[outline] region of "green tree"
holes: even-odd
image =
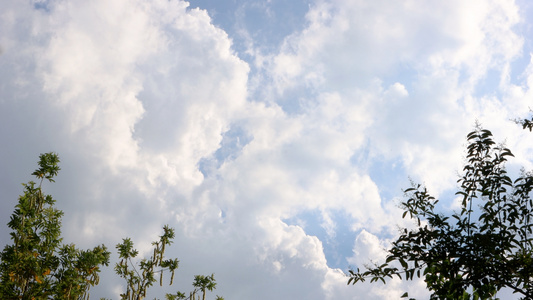
[[[171,244],[175,236],[174,229],[166,225],[163,228],[163,233],[158,241],[151,242],[154,247],[153,253],[148,259],[144,258],[137,264],[132,261],[138,254],[137,250],[133,248],[133,243],[130,238],[126,238],[116,246],[121,261],[115,265],[115,270],[117,274],[126,280],[126,292],[120,295],[122,300],[138,300],[146,298],[148,288],[158,281],[155,275],[159,273],[159,284],[163,285],[163,272],[168,271],[171,275],[169,284],[172,285],[174,280],[174,274],[179,265],[179,259],[165,259],[164,254],[167,246]],[[202,300],[205,300],[206,294],[206,290],[212,291],[216,286],[214,275],[209,276],[196,275],[193,285],[195,288],[188,297],[183,293],[178,291],[176,294],[167,294],[165,299],[174,300],[184,300],[186,299],[195,300],[198,292],[202,291]],[[216,300],[223,300],[223,298],[217,296]]]
[[[466,137],[468,142],[466,161],[456,194],[461,198],[461,210],[449,216],[434,211],[438,200],[431,196],[424,186],[417,184],[405,191],[407,200],[401,203],[404,218],[408,216],[416,221],[416,228],[411,230],[405,228],[400,232],[400,236],[393,242],[384,263],[366,267],[366,271],[350,270],[348,284],[354,284],[370,279],[371,282],[383,281],[394,276],[407,280],[423,276],[428,289],[432,292],[431,299],[495,299],[497,292],[503,288],[508,288],[521,295],[522,299],[533,299],[533,238],[533,201],[530,195],[533,188],[533,174],[523,171],[517,179],[513,180],[507,174],[505,164],[508,158],[513,156],[510,150],[494,142],[490,131],[478,127]],[[523,128],[531,128],[532,121],[522,122]],[[409,297],[406,292],[402,297]]]
[[[123,239],[123,242],[116,245],[121,261],[115,265],[115,272],[123,278],[126,279],[127,285],[126,293],[121,294],[122,300],[139,300],[146,297],[147,289],[157,281],[155,273],[159,273],[159,281],[161,286],[163,282],[163,274],[166,269],[171,273],[170,285],[172,285],[175,271],[178,267],[179,262],[178,259],[163,259],[166,246],[171,244],[174,237],[174,229],[164,225],[163,230],[165,231],[158,241],[151,243],[154,247],[153,254],[149,259],[143,259],[139,262],[138,269],[132,261],[138,254],[137,250],[133,248],[133,242],[128,238]]]
[[[175,294],[167,294],[166,297],[167,300],[200,300],[200,291],[202,296],[202,300],[206,300],[206,291],[213,291],[216,287],[216,283],[214,278],[214,274],[209,276],[199,275],[195,275],[193,285],[194,289],[190,292],[188,298],[183,292],[178,292]],[[215,300],[224,300],[224,298],[217,295]]]
[[[45,179],[52,183],[60,170],[58,154],[46,153],[39,156],[39,168],[33,173],[39,180],[38,184],[32,181],[24,185],[24,194],[20,196],[8,225],[11,230],[12,245],[6,245],[0,256],[0,299],[89,299],[89,287],[99,284],[100,266],[109,264],[110,253],[104,245],[88,250],[79,250],[72,244],[62,244],[61,231],[61,218],[64,212],[54,208],[55,200],[49,195],[43,195],[42,186]],[[164,225],[163,234],[159,240],[152,243],[154,247],[153,254],[150,258],[140,260],[137,267],[132,261],[139,253],[133,247],[133,242],[128,237],[116,246],[121,261],[115,265],[115,272],[126,280],[126,293],[121,295],[121,299],[138,300],[145,298],[147,289],[157,281],[155,274],[159,274],[159,281],[162,286],[164,270],[171,273],[170,285],[172,285],[175,271],[179,263],[178,259],[164,259],[165,247],[171,244],[175,236],[174,229]],[[193,284],[195,288],[188,299],[184,293],[167,294],[167,299],[187,299],[195,300],[196,293],[202,292],[205,300],[206,290],[211,291],[216,287],[214,275],[208,276],[197,275]],[[224,299],[217,296],[218,300]]]
[[[215,279],[214,281],[214,276],[213,274],[210,276],[196,275],[193,284],[193,286],[197,289],[202,292],[202,300],[205,300],[206,292],[206,290],[212,291],[216,286]]]
[[[11,231],[11,238],[14,244],[6,245],[0,256],[0,299],[89,299],[88,291],[91,286],[98,284],[100,267],[108,264],[110,254],[104,245],[98,246],[90,250],[78,250],[74,244],[62,244],[61,231],[61,218],[64,213],[54,207],[55,200],[49,195],[44,195],[42,191],[42,184],[45,179],[52,183],[60,169],[58,155],[54,153],[40,154],[38,163],[39,167],[33,174],[39,181],[38,185],[32,181],[24,185],[24,194],[19,197],[18,202],[8,224]]]

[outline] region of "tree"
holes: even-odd
[[[202,300],[206,300],[206,290],[211,291],[216,288],[216,283],[214,278],[214,274],[213,274],[209,276],[200,275],[196,275],[193,283],[194,289],[190,292],[188,298],[183,292],[178,292],[175,294],[167,294],[166,297],[167,300],[200,300],[200,295],[196,293],[202,292]],[[217,295],[215,300],[224,300],[224,298]]]
[[[214,273],[210,276],[196,275],[194,280],[193,285],[196,288],[191,293],[191,297],[189,297],[193,300],[195,299],[196,292],[201,291],[202,293],[202,300],[205,300],[206,294],[206,290],[212,291],[216,286],[215,280],[214,277]],[[222,300],[224,299],[218,296],[217,295],[217,300]]]
[[[54,207],[55,200],[49,195],[43,195],[42,184],[45,179],[52,183],[60,168],[58,155],[54,153],[40,154],[38,165],[39,169],[32,173],[40,180],[38,185],[32,181],[24,185],[24,194],[19,197],[18,202],[8,224],[13,231],[11,233],[12,245],[6,245],[0,256],[0,299],[89,299],[88,291],[91,286],[98,284],[99,278],[100,266],[108,264],[110,254],[104,245],[98,246],[90,250],[79,250],[72,244],[61,245],[61,218],[64,213]]]
[[[126,293],[121,294],[122,300],[138,300],[143,299],[146,295],[147,289],[156,281],[155,274],[160,272],[160,285],[162,285],[163,279],[163,274],[165,269],[171,272],[170,285],[172,285],[175,271],[178,267],[179,262],[178,259],[171,259],[163,260],[166,245],[170,245],[174,236],[174,230],[167,226],[163,226],[164,234],[160,236],[160,240],[152,243],[154,247],[153,254],[149,259],[142,259],[139,264],[139,272],[131,260],[137,256],[138,251],[133,248],[133,242],[128,238],[123,239],[123,242],[116,245],[121,261],[115,265],[115,270],[118,275],[126,279],[127,285]],[[154,268],[162,268],[157,270]]]
[[[126,300],[138,300],[146,298],[147,289],[157,281],[156,274],[159,273],[159,284],[163,285],[163,273],[166,271],[170,272],[171,276],[169,285],[173,285],[174,274],[179,265],[178,259],[164,259],[164,254],[167,246],[172,243],[175,235],[174,229],[164,225],[163,229],[164,233],[160,237],[159,241],[151,242],[154,247],[152,257],[140,260],[137,267],[132,260],[138,255],[138,251],[133,248],[133,242],[128,238],[123,239],[122,243],[116,245],[121,261],[115,265],[115,270],[118,275],[125,279],[127,287],[126,293],[121,294],[121,299]],[[178,291],[176,294],[167,294],[165,299],[174,300],[195,300],[197,292],[201,291],[203,296],[201,300],[205,300],[206,294],[206,290],[212,291],[216,286],[214,275],[209,276],[196,275],[193,285],[195,288],[188,297],[183,293]],[[216,300],[223,300],[223,298],[217,296]]]
[[[431,299],[494,299],[501,288],[508,288],[521,295],[522,299],[533,299],[533,201],[530,195],[533,188],[533,174],[524,171],[513,181],[506,172],[505,163],[509,157],[514,156],[509,149],[494,143],[491,131],[478,127],[467,136],[467,161],[460,178],[457,194],[461,200],[461,210],[449,216],[434,211],[438,200],[431,196],[424,186],[416,183],[405,191],[407,200],[401,203],[404,218],[408,216],[416,221],[416,228],[411,230],[404,228],[397,239],[393,242],[384,263],[366,267],[366,271],[350,270],[348,284],[354,284],[370,279],[371,282],[383,281],[394,276],[407,280],[423,276],[427,287],[432,292]],[[533,120],[520,122],[524,128],[533,128]],[[402,297],[409,297],[407,292]]]
[[[49,195],[43,195],[42,186],[45,179],[52,183],[60,170],[58,155],[53,152],[39,155],[39,168],[33,173],[39,180],[39,185],[32,181],[24,185],[24,194],[20,196],[8,225],[13,231],[11,233],[12,245],[6,245],[0,256],[0,299],[89,299],[89,287],[99,284],[100,266],[109,264],[110,253],[104,245],[88,250],[79,250],[72,244],[62,244],[61,231],[61,218],[64,212],[54,208],[55,200]],[[153,254],[149,259],[141,259],[137,268],[132,259],[138,255],[138,251],[133,248],[133,242],[128,237],[116,246],[121,261],[115,265],[115,272],[126,280],[126,292],[120,297],[126,300],[139,300],[145,298],[147,289],[157,281],[155,277],[158,272],[160,285],[162,285],[164,271],[171,272],[170,285],[172,285],[175,271],[179,263],[178,259],[163,259],[166,246],[170,245],[175,236],[173,227],[163,226],[164,233],[159,240],[152,243],[154,247]],[[197,275],[193,284],[195,288],[188,299],[181,291],[175,295],[167,294],[167,299],[186,299],[195,300],[196,293],[201,291],[205,300],[206,290],[212,291],[216,286],[214,275],[208,276]],[[224,299],[217,296],[219,300]]]

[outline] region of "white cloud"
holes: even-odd
[[[373,235],[366,230],[362,230],[357,237],[355,241],[354,250],[354,256],[348,260],[349,262],[363,270],[363,266],[371,264],[371,262],[378,263],[382,261],[384,257],[386,257],[388,245],[384,245],[384,244],[377,236]]]
[[[0,137],[6,142],[0,169],[13,173],[2,173],[2,188],[14,200],[17,192],[10,186],[26,180],[38,152],[58,151],[64,164],[61,178],[50,189],[65,212],[65,237],[85,247],[106,241],[110,248],[124,236],[131,236],[145,252],[164,222],[177,228],[176,244],[169,251],[182,261],[178,286],[187,288],[193,274],[215,272],[219,285],[216,292],[229,298],[397,299],[409,286],[396,280],[385,286],[347,286],[342,271],[329,267],[325,252],[326,243],[299,226],[283,222],[309,211],[318,212],[329,239],[335,239],[342,225],[334,217],[339,211],[347,216],[351,233],[360,232],[355,242],[356,256],[345,258],[356,264],[382,256],[383,236],[393,236],[399,216],[394,200],[384,199],[372,172],[376,162],[401,164],[400,171],[425,181],[437,194],[453,186],[461,161],[463,138],[476,118],[503,136],[515,125],[506,121],[529,106],[523,100],[531,95],[531,72],[524,73],[524,84],[510,79],[511,60],[521,54],[524,40],[512,30],[520,19],[513,1],[430,2],[421,4],[408,1],[315,1],[308,10],[306,27],[287,36],[279,53],[264,53],[273,47],[258,45],[250,33],[250,61],[259,60],[253,82],[249,82],[249,65],[236,56],[227,33],[213,25],[205,10],[190,9],[184,1],[40,1],[41,10],[16,0],[0,3]],[[490,70],[497,70],[499,95],[478,89]],[[530,153],[532,148],[517,137],[507,141],[522,153]],[[103,297],[118,289],[113,279],[98,292]],[[425,297],[420,281],[408,289]],[[11,211],[12,202],[2,205],[3,211]],[[268,3],[274,15],[276,6]]]
[[[437,192],[450,188],[460,164],[462,138],[483,112],[469,110],[464,103],[490,69],[505,75],[511,60],[521,54],[523,39],[513,31],[520,19],[517,5],[512,1],[424,3],[377,1],[370,3],[347,1],[317,1],[306,16],[310,24],[306,29],[287,38],[281,52],[274,60],[273,76],[280,93],[288,93],[301,85],[318,93],[336,91],[340,97],[340,116],[353,116],[353,111],[345,109],[356,103],[364,103],[365,124],[359,128],[359,135],[370,138],[372,155],[393,159],[396,155],[401,157],[409,173],[423,180]],[[388,87],[386,82],[400,79],[409,80],[407,87],[397,81]],[[372,102],[365,102],[364,92],[375,98]],[[321,118],[321,122],[335,123],[336,119]],[[358,151],[357,147],[350,147],[350,151]],[[450,163],[450,157],[457,159]]]

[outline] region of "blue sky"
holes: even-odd
[[[151,289],[149,297],[160,297],[165,291],[188,290],[194,274],[215,274],[218,284],[217,293],[231,299],[396,299],[407,290],[411,296],[428,297],[422,282],[393,281],[388,284],[347,286],[343,272],[350,266],[359,267],[372,260],[379,261],[399,226],[409,226],[397,206],[410,179],[423,183],[442,200],[442,210],[452,211],[457,205],[453,193],[463,160],[465,137],[477,120],[512,150],[516,157],[509,165],[512,170],[532,168],[533,143],[530,135],[509,120],[527,115],[533,105],[532,8],[528,1],[400,1],[312,0],[304,1],[128,0],[46,0],[0,1],[0,137],[3,142],[0,154],[1,223],[6,224],[22,188],[19,184],[29,180],[40,152],[56,151],[62,159],[62,171],[54,184],[45,187],[64,211],[64,239],[85,248],[104,243],[111,248],[128,235],[145,255],[165,223],[177,229],[177,239],[168,254],[181,260],[175,287]],[[101,283],[90,295],[117,299],[123,285],[110,268],[103,271]],[[1,228],[0,241],[9,243],[9,231]]]

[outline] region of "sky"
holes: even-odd
[[[441,200],[440,209],[451,214],[458,206],[454,193],[464,157],[465,137],[478,121],[517,156],[508,165],[511,170],[532,169],[533,138],[511,120],[528,115],[533,104],[533,5],[525,0],[419,1],[397,0],[190,0],[0,0],[0,192],[0,224],[6,224],[22,190],[21,184],[30,180],[40,153],[55,151],[61,158],[61,171],[55,183],[43,186],[63,211],[63,241],[87,249],[103,243],[111,249],[125,237],[131,237],[141,254],[148,256],[165,223],[176,229],[176,240],[166,253],[181,260],[174,286],[149,289],[148,298],[161,297],[165,292],[190,291],[194,274],[215,274],[217,289],[211,296],[220,295],[228,299],[397,299],[405,292],[421,299],[429,297],[422,281],[347,285],[346,270],[384,259],[386,246],[397,236],[399,227],[412,226],[412,222],[402,219],[398,205],[411,181],[422,183]],[[125,285],[109,266],[102,271],[100,285],[91,289],[92,298],[118,298]],[[0,228],[0,244],[10,243],[7,225]]]

